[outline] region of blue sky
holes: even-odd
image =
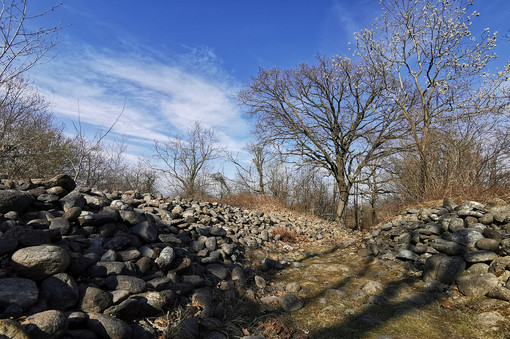
[[[127,158],[151,154],[151,145],[154,140],[164,140],[191,126],[194,120],[200,120],[214,129],[221,143],[231,150],[239,150],[250,137],[251,125],[233,99],[239,89],[257,74],[258,66],[289,68],[301,62],[313,63],[316,54],[350,56],[348,41],[354,42],[353,33],[365,27],[369,27],[380,13],[378,0],[210,0],[150,1],[118,0],[68,0],[54,12],[43,17],[41,24],[56,25],[59,21],[68,26],[60,32],[58,45],[51,51],[52,59],[31,70],[28,76],[52,105],[50,109],[60,121],[68,126],[68,132],[72,133],[72,121],[77,119],[79,113],[84,126],[92,133],[100,126],[108,127],[124,108],[124,113],[110,136],[128,136]],[[500,32],[498,50],[501,63],[510,59],[510,42],[501,36],[510,29],[510,0],[479,0],[476,8],[481,14],[473,28],[474,32],[487,27]],[[28,3],[34,12],[50,7],[57,1],[39,0]]]

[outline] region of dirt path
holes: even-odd
[[[358,252],[359,239],[346,239],[336,244],[306,243],[299,245],[286,245],[277,250],[269,251],[258,250],[250,254],[254,262],[265,256],[288,264],[283,270],[266,272],[262,274],[268,283],[265,289],[259,291],[260,296],[278,296],[292,292],[304,301],[304,307],[299,310],[287,313],[281,313],[276,317],[261,323],[259,330],[268,338],[376,338],[380,339],[419,338],[510,338],[510,303],[486,298],[470,299],[445,286],[425,285],[421,279],[421,272],[408,263],[360,256]]]

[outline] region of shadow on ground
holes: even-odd
[[[421,281],[421,277],[411,263],[401,263],[389,262],[390,266],[384,265],[383,261],[370,257],[364,259],[357,268],[340,280],[336,280],[333,284],[324,282],[324,287],[304,297],[305,307],[301,313],[293,313],[288,315],[294,325],[303,329],[306,327],[305,322],[315,316],[321,318],[313,313],[325,314],[322,320],[325,323],[320,326],[316,323],[310,327],[309,338],[366,338],[394,319],[405,316],[419,320],[421,316],[419,310],[437,301],[443,301],[452,293],[447,286],[439,284],[431,284],[425,288],[417,288],[416,283]],[[360,282],[371,281],[375,275],[381,277],[382,286],[376,293],[370,292],[364,294],[359,292]],[[324,260],[338,251],[346,250],[338,247],[319,253],[312,253],[297,261],[306,266],[309,260]],[[392,275],[390,267],[397,267],[401,273],[398,277]],[[335,301],[331,301],[331,296],[337,300],[342,299],[343,303],[335,304]],[[328,314],[326,310],[332,307],[338,307]],[[350,305],[345,309],[340,309],[338,305]],[[333,319],[324,319],[328,317],[336,317],[337,321]],[[334,297],[337,291],[338,297]],[[322,319],[317,319],[318,323]]]

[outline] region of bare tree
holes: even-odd
[[[122,156],[126,149],[126,140],[117,141],[113,147],[106,147],[104,143],[105,138],[109,135],[124,113],[126,102],[124,100],[124,106],[112,124],[105,130],[98,128],[93,138],[87,137],[82,127],[80,115],[79,102],[78,103],[78,122],[72,124],[75,130],[75,134],[71,142],[72,151],[66,156],[67,165],[75,181],[87,186],[96,186],[100,187],[105,186],[100,184],[101,181],[105,182],[107,174],[111,175],[112,171],[121,169],[115,166],[121,166],[122,160]],[[110,178],[110,186],[113,178]]]
[[[156,183],[157,175],[156,171],[152,169],[146,165],[144,159],[139,158],[138,162],[134,165],[128,166],[125,170],[122,176],[123,180],[121,187],[124,190],[137,190],[144,193],[156,193]]]
[[[383,0],[384,15],[375,22],[373,29],[366,29],[356,34],[359,53],[374,70],[382,74],[388,72],[399,81],[388,84],[382,94],[386,95],[389,100],[397,105],[407,124],[411,137],[410,142],[418,153],[420,198],[427,197],[431,191],[433,150],[431,145],[435,130],[457,121],[499,112],[508,105],[508,89],[503,86],[510,72],[510,64],[494,75],[485,73],[487,65],[497,57],[491,50],[495,47],[496,33],[490,34],[487,28],[478,38],[470,33],[472,18],[478,16],[476,12],[469,16],[468,11],[473,1],[415,0]]]
[[[52,116],[47,110],[47,103],[35,90],[29,83],[20,77],[11,79],[0,84],[0,168],[12,177],[21,177],[53,175],[61,169],[61,162],[68,142],[62,131],[62,128],[53,123]]]
[[[236,167],[237,178],[235,179],[235,183],[243,190],[262,195],[266,195],[267,175],[266,171],[273,162],[277,156],[277,154],[269,150],[269,146],[267,141],[262,140],[254,143],[248,143],[245,148],[247,152],[251,157],[251,162],[247,165],[240,161],[237,157],[230,153],[227,153],[227,157]]]
[[[2,39],[2,48],[0,52],[0,84],[15,78],[32,67],[37,64],[56,43],[56,34],[62,29],[61,25],[50,27],[42,27],[36,23],[37,19],[53,11],[62,4],[60,3],[40,13],[28,14],[27,0],[2,0],[0,11],[0,32]]]
[[[206,187],[207,175],[206,176],[207,168],[211,161],[219,158],[222,151],[221,147],[216,143],[217,140],[213,129],[203,127],[200,122],[195,121],[193,127],[188,130],[186,135],[180,135],[175,138],[170,138],[165,142],[162,143],[155,140],[154,145],[155,154],[154,159],[161,164],[151,164],[152,168],[163,174],[168,181],[171,187],[189,197],[193,197],[204,192]]]
[[[260,69],[258,75],[248,87],[239,94],[240,101],[247,106],[251,115],[257,118],[257,130],[262,139],[282,144],[282,153],[303,165],[309,165],[327,170],[336,182],[339,197],[336,214],[337,221],[343,221],[352,185],[360,179],[363,168],[379,157],[387,156],[392,150],[387,147],[390,141],[401,136],[395,110],[383,99],[382,92],[387,81],[374,72],[345,58],[332,58],[318,57],[318,65],[313,66],[302,64],[295,68],[286,70],[274,69],[268,70]]]

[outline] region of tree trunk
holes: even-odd
[[[338,193],[338,200],[336,212],[336,221],[340,224],[346,225],[345,224],[345,214],[348,202],[350,188],[349,185],[345,184],[342,177],[341,181],[337,179]]]

